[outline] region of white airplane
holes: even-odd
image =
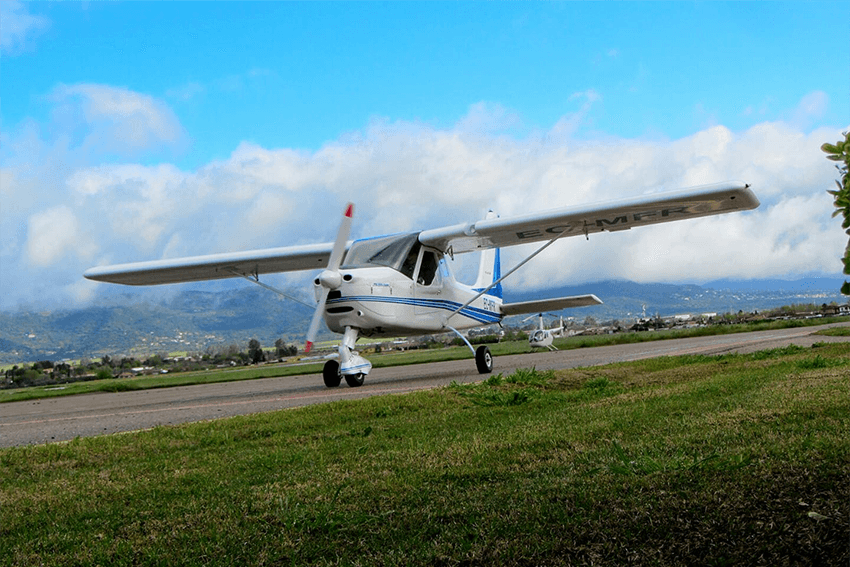
[[[557,209],[503,219],[491,213],[483,220],[416,232],[348,241],[354,205],[346,205],[336,240],[329,243],[96,267],[87,270],[83,276],[92,280],[131,285],[165,284],[241,277],[282,294],[258,279],[263,274],[324,268],[313,281],[317,304],[307,335],[306,352],[312,347],[322,316],[330,330],[342,334],[338,359],[326,362],[323,372],[325,386],[336,388],[344,377],[349,386],[361,386],[372,365],[354,349],[359,336],[417,335],[451,331],[461,337],[473,352],[479,373],[490,373],[494,362],[486,345],[475,350],[459,331],[500,322],[505,316],[600,304],[600,300],[593,294],[513,303],[503,303],[501,282],[546,248],[564,237],[625,230],[635,227],[756,208],[760,203],[746,183],[728,182],[610,203]],[[474,251],[483,251],[477,281],[471,287],[456,281],[445,258]],[[536,242],[544,244],[502,276],[498,248]]]

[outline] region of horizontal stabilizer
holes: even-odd
[[[515,315],[519,314],[562,310],[560,309],[581,307],[602,304],[603,302],[596,296],[592,294],[584,295],[531,301],[503,304],[501,306],[503,315]]]

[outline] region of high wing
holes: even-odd
[[[485,220],[424,231],[418,236],[421,243],[451,254],[455,254],[496,247],[502,247],[551,240],[557,237],[577,236],[606,231],[610,232],[630,229],[634,227],[757,208],[760,203],[747,184],[733,181],[607,203],[557,209],[522,216]]]
[[[575,296],[531,301],[524,302],[501,304],[501,310],[504,315],[513,315],[549,311],[557,311],[562,309],[579,307],[602,304],[603,303],[599,298],[592,294]]]
[[[129,285],[147,285],[176,283],[250,276],[256,277],[261,274],[306,270],[319,270],[328,265],[333,243],[319,244],[231,253],[95,267],[86,271],[83,276],[92,280]]]
[[[549,240],[562,236],[588,235],[597,232],[622,230],[640,226],[755,208],[760,204],[748,185],[738,182],[728,182],[610,203],[558,209],[517,217],[486,219],[475,222],[428,230],[420,233],[419,242],[450,254]],[[83,276],[92,280],[130,285],[153,285],[241,277],[256,277],[261,274],[307,270],[320,270],[328,265],[333,243],[298,246],[95,267],[86,271]]]

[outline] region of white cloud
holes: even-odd
[[[792,126],[798,129],[806,129],[816,120],[822,117],[826,112],[829,102],[829,98],[827,94],[821,91],[814,91],[804,96],[794,110],[789,121]]]
[[[588,120],[593,105],[601,100],[601,95],[593,89],[574,93],[567,99],[571,102],[576,101],[583,101],[581,107],[576,111],[560,118],[548,133],[548,137],[553,141],[565,142],[570,139],[580,126],[584,125]]]
[[[68,206],[58,206],[43,211],[31,216],[28,222],[27,240],[25,247],[27,261],[37,267],[53,266],[62,261],[71,253],[83,258],[90,258],[94,248],[88,238],[83,233],[76,215]]]
[[[124,88],[98,84],[58,85],[51,94],[50,99],[55,105],[54,120],[71,133],[79,123],[85,127],[84,139],[78,141],[80,148],[100,153],[134,156],[143,151],[160,149],[165,146],[177,146],[184,141],[185,134],[175,114],[165,103],[151,96]]]
[[[490,135],[503,132],[521,125],[521,119],[516,113],[512,112],[501,105],[481,102],[470,106],[468,113],[457,123],[455,129],[460,132],[476,135]]]
[[[479,219],[489,207],[504,216],[615,199],[731,179],[749,182],[763,203],[757,211],[582,238],[559,242],[505,284],[513,289],[580,283],[605,278],[623,278],[642,282],[705,281],[721,278],[791,277],[812,272],[838,273],[845,236],[834,219],[828,194],[836,172],[819,150],[821,142],[838,138],[840,128],[804,132],[788,122],[762,123],[738,133],[717,125],[673,141],[607,138],[603,141],[577,143],[557,125],[549,132],[510,137],[503,132],[519,124],[512,112],[496,105],[478,104],[452,127],[440,128],[428,124],[374,119],[362,131],[349,133],[313,152],[240,143],[229,157],[186,172],[170,164],[144,165],[130,162],[111,165],[96,161],[54,168],[56,147],[21,153],[16,162],[0,170],[4,202],[18,203],[20,224],[4,215],[2,259],[4,300],[7,304],[34,297],[86,298],[92,288],[80,285],[81,272],[92,264],[134,261],[333,240],[344,202],[356,202],[353,238],[440,226]],[[122,124],[126,115],[161,117],[144,135],[150,144],[166,143],[180,127],[163,102],[122,89],[76,87],[59,98],[93,105],[91,117]],[[32,172],[49,166],[59,181],[45,186],[34,184]],[[28,289],[13,286],[10,274],[46,284]],[[521,258],[513,248],[504,254],[506,269]],[[575,98],[588,106],[598,100],[591,90]],[[28,163],[20,162],[26,154],[39,157]]]
[[[5,55],[15,55],[27,49],[31,44],[34,38],[42,33],[51,25],[47,18],[30,14],[26,3],[15,0],[3,0],[0,4],[0,52]]]

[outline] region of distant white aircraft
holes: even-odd
[[[312,347],[322,316],[330,330],[342,334],[338,359],[326,362],[323,372],[325,386],[337,387],[343,377],[350,386],[361,386],[372,365],[354,349],[359,336],[421,335],[452,330],[472,349],[479,373],[490,373],[494,362],[486,345],[475,350],[459,330],[499,323],[505,316],[600,304],[595,294],[512,303],[503,303],[501,282],[560,238],[631,229],[635,227],[757,208],[759,201],[746,183],[729,182],[610,203],[559,209],[508,218],[499,218],[491,212],[483,220],[416,232],[348,241],[354,207],[346,204],[336,241],[328,243],[97,267],[85,271],[86,279],[131,285],[164,284],[241,277],[276,291],[258,279],[263,274],[324,268],[313,281],[317,304],[307,335],[306,352]],[[445,257],[474,251],[483,251],[477,281],[471,286],[456,282]],[[498,248],[542,241],[543,245],[502,276]]]
[[[562,337],[564,332],[563,318],[561,317],[559,321],[559,325],[550,329],[545,328],[544,323],[543,312],[537,315],[539,322],[538,328],[530,332],[528,337],[529,345],[533,348],[546,348],[552,351],[559,350],[553,344],[553,339],[557,337]],[[524,319],[525,322],[534,316]]]

